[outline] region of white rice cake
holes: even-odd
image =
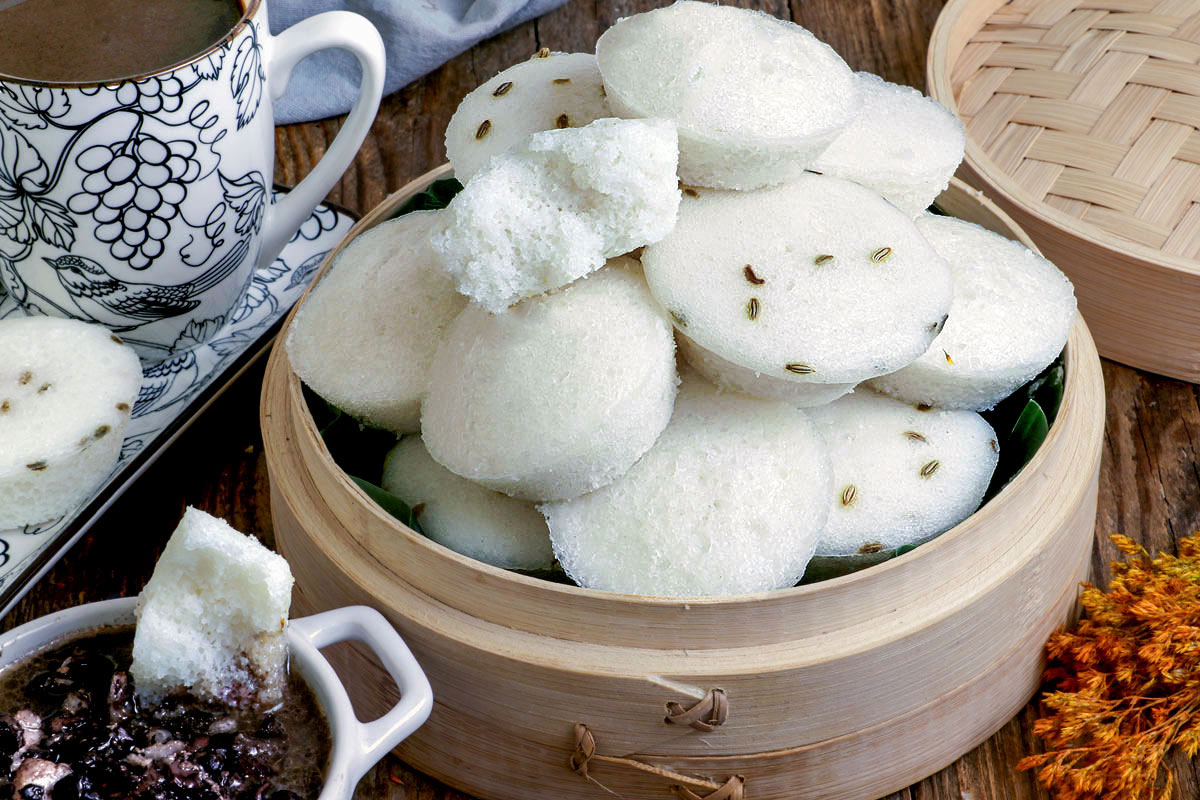
[[[861,110],[855,119],[812,164],[813,170],[859,183],[872,189],[913,217],[922,214],[947,185],[964,156],[965,132],[962,122],[944,106],[913,88],[888,82],[873,73],[859,72],[856,77],[863,99]]]
[[[700,346],[733,363],[767,377],[813,383],[853,383],[893,371],[917,358],[929,347],[950,308],[952,293],[950,268],[926,241],[909,217],[869,189],[841,179],[809,173],[791,184],[747,193],[700,190],[683,197],[678,225],[665,239],[644,249],[641,258],[652,294],[671,314],[678,328]]]
[[[457,178],[465,184],[492,156],[506,151],[535,132],[586,125],[598,119],[615,116],[609,111],[595,56],[588,53],[556,53],[540,52],[532,58],[504,70],[465,96],[448,124],[445,135],[446,152]]]
[[[677,2],[671,5],[622,19],[598,39],[596,52],[610,106],[620,117],[672,119],[679,127],[680,178],[689,185],[745,190],[788,181],[798,177],[853,118],[861,102],[854,75],[838,54],[803,28],[760,12],[703,2]]]
[[[0,531],[40,523],[63,516],[89,497],[116,465],[132,409],[140,389],[142,373],[137,355],[116,336],[101,326],[53,317],[35,316],[0,319]]]
[[[573,285],[493,315],[471,303],[452,325],[439,348],[430,375],[429,390],[423,404],[422,435],[431,457],[451,471],[496,491],[530,500],[566,499],[603,486],[626,472],[651,446],[670,419],[677,383],[672,332],[665,314],[649,294],[635,261],[624,257]]]
[[[991,408],[1049,365],[1063,349],[1077,312],[1072,284],[1055,265],[1018,243],[961,219],[928,214],[917,219],[917,226],[938,252],[949,261],[954,277],[954,298],[945,327],[922,356],[908,366],[870,382],[872,387],[903,400],[948,408],[980,410]]]
[[[677,331],[676,338],[678,351],[685,361],[701,375],[724,390],[747,394],[761,399],[783,401],[800,409],[824,405],[852,391],[856,383],[812,383],[774,378],[737,365],[701,347],[685,335]]]
[[[841,556],[874,553],[921,542],[961,522],[979,507],[998,461],[998,445],[993,429],[979,414],[969,411],[919,410],[911,405],[863,389],[808,413],[826,440],[834,474],[831,493],[826,499],[832,508],[816,548],[817,556]]]
[[[624,477],[597,491],[569,501],[543,505],[555,553],[568,575],[584,587],[635,594],[680,597],[742,594],[792,586],[801,577],[829,513],[830,469],[823,441],[805,413],[786,404],[722,392],[702,378],[685,369],[673,417],[657,443]]]
[[[402,439],[386,456],[381,486],[414,509],[423,532],[432,540],[463,555],[501,568],[527,570],[549,569],[553,563],[553,554],[545,521],[532,503],[512,498],[482,487],[445,469],[430,457],[420,437],[410,436]]]
[[[168,694],[186,689],[198,698],[233,705],[273,706],[279,702],[286,682],[287,646],[285,637],[293,580],[287,560],[264,547],[256,538],[239,533],[223,520],[189,506],[169,541],[139,599],[131,672],[138,695],[156,703]]]
[[[680,195],[676,179],[677,139],[674,124],[665,121],[602,119],[582,128],[537,132],[515,148],[490,160],[449,204],[445,228],[434,235],[431,243],[460,291],[491,311],[499,311],[518,301],[564,285],[602,266],[609,259],[665,237],[675,223]]]
[[[331,269],[302,303],[289,332],[286,347],[292,367],[309,387],[328,402],[362,422],[400,434],[419,432],[420,400],[426,385],[430,362],[443,332],[468,302],[441,269],[428,240],[441,217],[442,211],[414,212],[382,224],[354,239],[340,254]]]

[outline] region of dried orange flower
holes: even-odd
[[[1200,536],[1180,540],[1178,557],[1163,553],[1152,558],[1142,547],[1124,536],[1111,538],[1129,561],[1113,565],[1114,577],[1107,593],[1088,584],[1082,594],[1084,617],[1073,631],[1057,631],[1048,641],[1045,680],[1055,688],[1042,697],[1047,714],[1036,721],[1033,732],[1044,741],[1049,751],[1021,759],[1018,769],[1037,769],[1038,780],[1059,800],[1169,800],[1174,780],[1162,764],[1166,755],[1175,746],[1191,757],[1200,747]]]

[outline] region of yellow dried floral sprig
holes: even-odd
[[[1175,747],[1191,758],[1200,750],[1200,536],[1180,540],[1178,555],[1160,554],[1154,557],[1128,537],[1112,536],[1112,541],[1129,560],[1112,564],[1114,576],[1107,593],[1086,584],[1081,599],[1084,615],[1074,630],[1054,632],[1047,645],[1046,682],[1054,687],[1042,697],[1046,714],[1035,722],[1034,733],[1047,745],[1049,751],[1022,759],[1017,769],[1036,769],[1039,781],[1058,800],[1170,800],[1174,778],[1164,767],[1165,756]]]

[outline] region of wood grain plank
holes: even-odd
[[[924,62],[930,33],[943,4],[935,0],[858,0],[852,3],[841,0],[791,0],[792,19],[811,31],[838,51],[853,69],[872,71],[891,81],[924,88]]]
[[[906,800],[943,800],[943,798],[961,798],[965,796],[959,785],[957,770],[952,765],[910,787],[907,791]]]
[[[955,763],[953,767],[958,777],[959,789],[962,796],[981,799],[1006,797],[1012,800],[1033,800],[1046,797],[1030,774],[1016,772],[1015,765],[1027,752],[1026,717],[1030,717],[1028,724],[1033,724],[1029,708],[1022,714],[1015,718],[989,739]]]

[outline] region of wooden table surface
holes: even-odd
[[[0,624],[3,630],[62,607],[138,592],[187,504],[227,518],[237,528],[273,541],[266,471],[257,419],[261,364],[242,378],[143,476]],[[1200,407],[1195,386],[1105,362],[1108,407],[1094,561],[1098,581],[1108,577],[1107,563],[1117,556],[1106,535],[1118,531],[1156,549],[1174,549],[1175,539],[1200,529]],[[564,51],[591,51],[599,34],[619,17],[664,4],[667,0],[573,0],[561,9],[480,44],[429,75],[384,100],[370,136],[330,199],[364,213],[404,183],[444,161],[443,131],[461,96],[503,68],[526,58],[542,46]],[[838,50],[853,68],[875,71],[889,80],[923,87],[926,45],[943,0],[742,0],[736,4],[757,7],[804,25]],[[888,800],[991,800],[1047,797],[1026,773],[1015,773],[1013,765],[1032,748],[1032,705],[989,740],[938,774],[891,796]],[[340,118],[278,128],[276,181],[293,185],[307,173],[339,128]],[[459,800],[466,797],[388,758],[361,783],[357,797],[420,800]],[[1180,757],[1172,762],[1181,798],[1200,798],[1200,769]]]

